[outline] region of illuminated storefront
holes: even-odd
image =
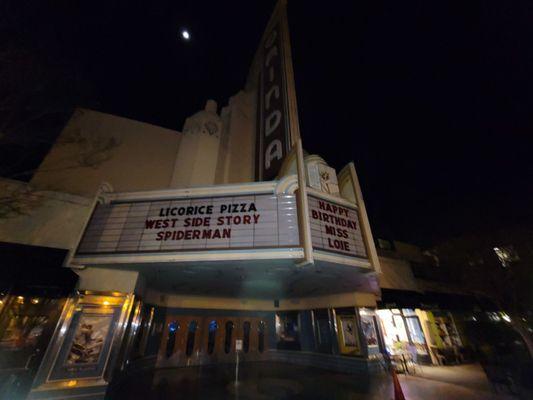
[[[428,345],[422,327],[419,315],[424,311],[409,309],[386,309],[377,311],[382,327],[383,337],[387,351],[390,355],[403,354],[407,353],[412,360],[417,363],[431,363]]]
[[[389,355],[401,357],[415,363],[440,365],[445,364],[457,364],[465,361],[462,353],[464,349],[464,344],[458,332],[452,313],[436,307],[432,309],[408,308],[394,308],[377,310],[385,347]]]

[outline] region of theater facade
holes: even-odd
[[[279,361],[349,372],[367,373],[377,369],[381,341],[375,313],[380,267],[354,163],[336,171],[320,155],[305,153],[299,129],[285,5],[281,0],[268,25],[251,68],[246,87],[230,99],[220,111],[215,101],[207,101],[205,108],[186,120],[182,133],[90,110],[77,110],[29,184],[27,195],[38,200],[27,204],[28,212],[9,219],[0,232],[2,242],[24,243],[29,254],[39,249],[64,249],[54,271],[74,272],[75,282],[55,291],[46,289],[54,284],[6,284],[0,328],[0,351],[32,366],[23,378],[15,374],[13,380],[27,398],[103,398],[111,382],[132,368],[168,368],[235,362],[238,353],[241,362]],[[19,187],[22,183],[4,182],[8,187]]]

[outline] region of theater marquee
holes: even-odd
[[[354,208],[345,206],[334,202],[328,201],[309,195],[308,199],[311,224],[311,235],[313,247],[318,250],[322,250],[365,259],[368,258],[366,249],[361,232],[358,211]]]
[[[255,195],[178,199],[158,201],[121,202],[107,204],[99,204],[95,209],[78,249],[77,254],[141,253],[150,252],[166,252],[219,249],[244,249],[290,247],[299,246],[298,224],[295,195],[284,195],[259,194]]]

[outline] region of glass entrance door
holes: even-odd
[[[328,309],[317,309],[313,311],[315,326],[315,332],[316,344],[318,352],[329,354],[332,354],[332,323],[330,317],[330,313]]]

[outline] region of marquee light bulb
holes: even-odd
[[[190,33],[186,30],[185,29],[181,31],[181,35],[184,40],[190,40]]]

